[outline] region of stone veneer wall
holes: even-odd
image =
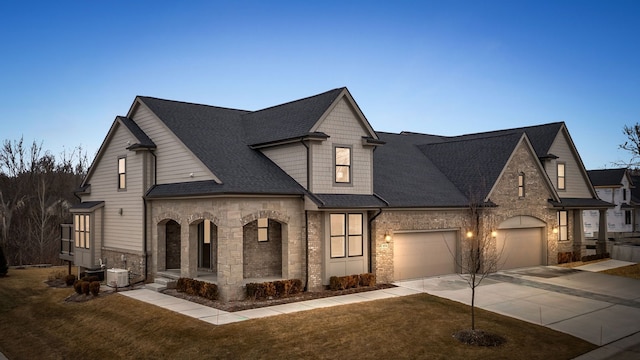
[[[167,219],[173,219],[181,225],[181,276],[193,278],[197,277],[197,223],[201,220],[209,218],[218,229],[218,246],[217,283],[222,301],[241,299],[245,296],[244,282],[243,245],[243,226],[261,217],[267,217],[282,223],[282,268],[281,277],[289,279],[298,278],[304,282],[305,240],[304,205],[302,198],[275,198],[259,197],[255,198],[241,197],[231,198],[157,200],[149,201],[151,210],[151,229],[150,270],[152,274],[163,270],[164,261],[162,257],[165,253],[163,235],[159,233]]]
[[[281,230],[282,226],[277,222],[270,219],[268,222],[268,241],[258,242],[258,232],[257,219],[244,226],[243,251],[244,262],[243,267],[244,278],[280,277],[282,273],[282,235]]]
[[[102,248],[102,259],[106,269],[110,269],[114,268],[121,269],[126,269],[130,271],[133,277],[133,281],[139,281],[144,277],[145,269],[145,260],[143,255],[139,253],[130,253],[117,250],[106,249]],[[124,254],[124,260],[121,258]]]
[[[543,240],[546,240],[546,265],[557,264],[557,252],[562,251],[572,251],[572,236],[571,229],[569,229],[569,240],[559,245],[558,235],[553,233],[553,227],[557,225],[557,209],[552,209],[548,201],[552,196],[544,178],[545,174],[541,173],[534,160],[534,155],[523,142],[517,149],[491,194],[491,200],[499,206],[494,210],[497,224],[514,216],[530,216],[541,220],[547,224],[543,232]],[[523,198],[518,197],[518,176],[521,172],[525,175],[525,194]],[[572,218],[568,221],[571,223]]]
[[[376,275],[377,282],[382,283],[389,283],[393,281],[394,277],[393,252],[394,244],[394,231],[431,230],[458,230],[463,228],[467,224],[468,214],[467,209],[444,211],[442,210],[384,210],[373,222],[371,227],[372,237],[374,243],[374,247],[372,255],[372,267]],[[385,239],[385,234],[389,234],[393,237],[388,244]]]

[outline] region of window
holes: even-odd
[[[124,157],[120,157],[122,158],[118,158],[118,189],[126,189],[126,158]]]
[[[351,183],[351,148],[347,147],[335,147],[335,183]]]
[[[330,254],[331,258],[363,256],[363,214],[330,214]]]
[[[260,242],[264,242],[268,241],[269,237],[268,236],[269,228],[268,224],[269,222],[268,218],[259,218],[258,221],[258,241]]]
[[[631,223],[631,211],[629,210],[625,210],[625,223],[626,225],[630,225]]]
[[[558,211],[558,223],[559,227],[558,232],[558,239],[559,241],[563,241],[568,240],[568,212],[566,211]]]
[[[79,248],[90,249],[90,215],[86,214],[76,214],[74,217],[74,231],[75,247]]]
[[[524,173],[520,173],[518,176],[518,196],[520,197],[524,197],[525,195],[525,188]]]
[[[623,195],[623,201],[626,201],[627,199],[627,189],[622,189]]]
[[[557,163],[557,186],[559,190],[564,190],[566,189],[565,168],[565,164],[563,163]]]

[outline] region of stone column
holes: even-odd
[[[606,248],[607,226],[607,216],[606,218],[607,209],[599,209],[599,227],[597,243],[597,251],[596,249],[597,254],[602,254],[606,252]]]
[[[583,217],[582,210],[574,210],[574,217],[573,240],[573,249],[574,259],[576,256],[581,259],[585,250],[584,241],[584,236]]]

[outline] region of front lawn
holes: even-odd
[[[592,344],[559,332],[482,310],[476,310],[478,328],[502,335],[508,342],[499,348],[487,348],[464,345],[452,337],[453,333],[470,325],[469,306],[425,294],[334,307],[216,326],[116,294],[97,298],[81,303],[64,301],[74,290],[51,288],[43,283],[54,269],[42,269],[10,270],[8,278],[0,278],[0,350],[11,359],[166,359],[387,359],[570,359],[596,348]]]

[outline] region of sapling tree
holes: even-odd
[[[457,262],[461,272],[460,277],[466,281],[471,290],[471,329],[475,331],[475,305],[476,289],[489,274],[498,270],[502,249],[498,249],[495,217],[491,208],[482,203],[470,203],[469,208],[468,227],[460,245],[460,256],[457,257]]]

